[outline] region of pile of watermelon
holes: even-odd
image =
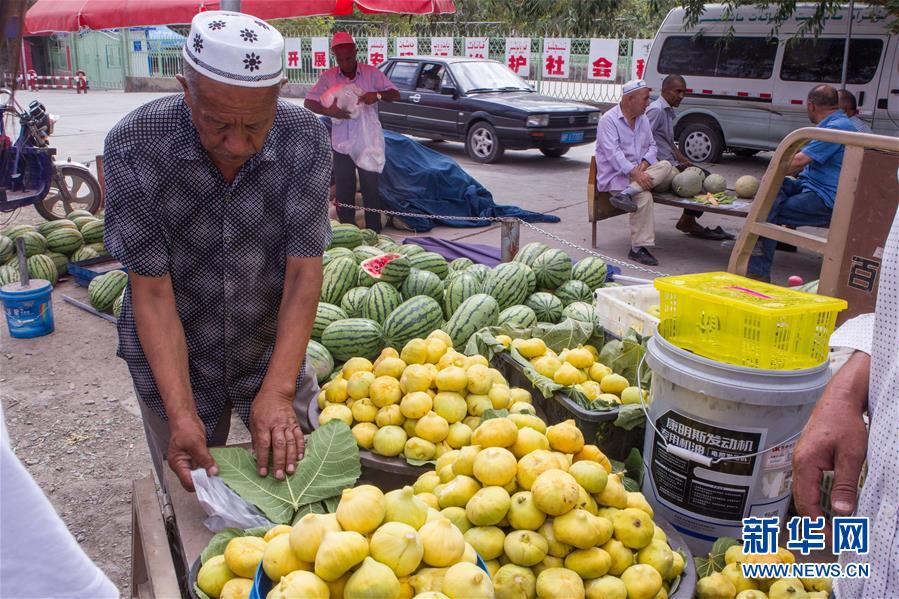
[[[333,241],[323,258],[324,265],[322,289],[308,352],[320,380],[327,380],[336,365],[356,356],[374,360],[385,347],[400,349],[411,339],[424,338],[437,328],[447,332],[457,350],[463,349],[472,334],[484,327],[505,323],[527,328],[539,322],[557,323],[567,318],[592,321],[593,292],[605,284],[607,268],[602,260],[591,257],[574,264],[566,253],[537,242],[523,246],[513,261],[491,268],[463,257],[449,262],[439,255],[414,244],[397,245],[392,238],[348,224],[332,223]]]
[[[62,219],[45,222],[37,226],[26,224],[14,224],[3,229],[0,233],[0,285],[18,281],[19,275],[15,239],[19,237],[24,239],[29,277],[44,279],[55,285],[60,277],[67,273],[69,263],[81,261],[108,255],[103,243],[104,221],[85,210],[75,210]]]

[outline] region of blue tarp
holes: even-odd
[[[424,146],[405,136],[384,130],[386,161],[379,188],[382,201],[387,209],[435,215],[478,217],[516,217],[529,222],[560,222],[559,217],[525,210],[515,206],[499,206],[494,203],[491,193],[460,167],[453,159]],[[415,232],[429,231],[436,225],[459,227],[477,227],[490,225],[490,221],[484,220],[470,221],[409,217],[402,217],[403,221]]]

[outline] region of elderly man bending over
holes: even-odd
[[[628,258],[639,263],[652,266],[657,265],[658,261],[647,248],[654,245],[655,238],[651,189],[671,175],[673,167],[669,161],[657,161],[657,150],[650,123],[645,114],[649,101],[649,89],[643,80],[635,80],[624,84],[620,103],[604,114],[598,123],[596,145],[597,191],[611,193],[610,202],[617,208],[630,213],[631,245]]]

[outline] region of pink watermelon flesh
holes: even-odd
[[[372,277],[378,279],[379,279],[385,266],[392,261],[404,257],[403,255],[396,253],[389,253],[367,259],[361,263],[360,267]]]

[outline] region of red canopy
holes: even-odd
[[[28,34],[69,31],[77,31],[83,28],[98,30],[116,28],[189,23],[194,15],[204,10],[219,10],[219,2],[215,0],[39,0],[26,12],[25,29]],[[389,13],[412,14],[449,13],[455,12],[454,0],[242,0],[241,10],[264,20],[321,15],[339,16],[352,14],[354,7],[365,13]]]

